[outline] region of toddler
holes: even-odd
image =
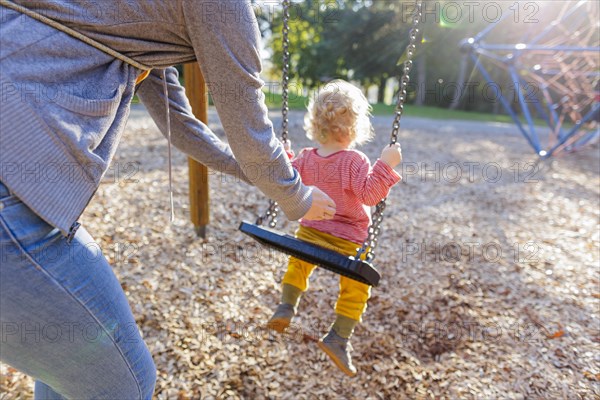
[[[387,196],[391,187],[402,179],[393,169],[402,161],[401,150],[398,144],[384,147],[380,158],[372,167],[366,155],[352,148],[373,138],[373,128],[370,121],[370,106],[361,91],[344,80],[334,80],[322,89],[311,99],[305,119],[305,129],[309,138],[317,143],[317,147],[303,149],[295,159],[287,141],[285,146],[293,166],[300,174],[304,184],[317,187],[331,197],[336,204],[335,214],[332,219],[312,220],[301,220],[296,238],[334,250],[345,255],[356,255],[357,250],[366,238],[370,222],[370,208]],[[370,286],[340,275],[340,292],[335,306],[336,318],[327,335],[320,339],[318,345],[345,374],[353,376],[357,373],[351,359],[349,339],[366,308],[366,304],[370,294]],[[268,323],[269,328],[282,332],[288,327],[297,310],[301,294],[309,287],[309,277],[316,266],[290,256],[287,271],[283,279],[281,302]]]

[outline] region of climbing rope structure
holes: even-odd
[[[599,2],[595,0],[582,1],[544,2],[533,4],[540,9],[530,10],[530,15],[517,20],[514,13],[508,13],[475,36],[461,41],[461,48],[475,62],[475,67],[485,79],[494,99],[500,102],[534,150],[542,158],[548,158],[562,151],[572,151],[599,139],[600,94],[599,90],[600,68]],[[534,122],[535,117],[544,120],[550,129],[550,134],[540,133]],[[492,76],[498,81],[511,82],[513,90],[493,90],[495,83]],[[501,38],[508,38],[514,41],[509,43],[503,42]]]

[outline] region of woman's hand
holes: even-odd
[[[401,148],[400,144],[396,143],[395,144],[386,146],[383,150],[381,154],[380,159],[390,166],[391,168],[395,168],[399,164],[402,162],[402,157]]]
[[[304,215],[303,219],[308,220],[326,220],[331,219],[334,217],[336,210],[336,206],[332,199],[326,194],[317,187],[312,187],[313,190],[312,195],[312,203],[311,207],[308,212]]]

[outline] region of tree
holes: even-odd
[[[290,46],[291,52],[290,77],[308,88],[313,88],[325,81],[336,78],[358,81],[365,89],[374,84],[378,86],[378,101],[383,102],[384,90],[389,79],[400,77],[411,24],[412,3],[408,1],[385,0],[371,1],[339,1],[335,3],[309,0],[293,3],[290,22]],[[449,0],[425,0],[424,5],[426,11],[420,29],[424,39],[417,44],[417,51],[414,57],[415,67],[412,74],[410,99],[415,98],[419,104],[446,107],[450,106],[491,111],[492,104],[485,102],[480,93],[468,104],[458,98],[464,91],[463,83],[469,71],[469,63],[459,61],[461,56],[459,45],[461,40],[474,34],[482,29],[487,22],[480,20],[467,23],[448,20],[445,10],[450,10],[456,3]],[[279,77],[282,66],[281,31],[281,8],[265,29],[269,45],[273,51],[273,65]],[[508,32],[508,37],[515,36],[517,32]],[[304,12],[297,12],[298,6]],[[477,71],[472,76],[477,77]]]
[[[291,71],[293,76],[309,87],[317,86],[321,82],[335,77],[356,80],[364,85],[377,84],[380,88],[379,95],[381,102],[387,79],[400,73],[401,69],[398,61],[407,43],[408,24],[402,23],[397,2],[384,2],[339,1],[336,10],[327,14],[330,18],[326,21],[320,13],[305,13],[293,15],[290,22]],[[282,69],[281,32],[281,12],[273,20],[269,45],[274,49],[273,64]],[[303,8],[308,10],[315,9],[327,10],[323,2],[306,1]]]
[[[302,12],[302,10],[320,9],[320,2],[310,1],[304,1],[301,8],[292,7],[290,11],[289,30],[290,51],[291,55],[289,73],[291,79],[296,79],[305,86],[312,87],[318,84],[320,76],[332,70],[330,66],[335,64],[335,60],[328,57],[329,53],[321,50],[321,37],[324,27],[319,13]],[[273,50],[272,63],[278,74],[283,68],[282,31],[282,10],[278,9],[276,14],[272,18],[270,22],[270,35],[268,39],[268,45]]]

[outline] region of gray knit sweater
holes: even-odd
[[[189,155],[215,169],[240,176],[254,184],[269,197],[277,201],[289,219],[298,219],[309,210],[311,202],[311,190],[302,184],[298,175],[292,168],[267,116],[260,76],[259,32],[252,9],[247,1],[159,0],[138,0],[72,1],[68,0],[36,1],[13,0],[144,64],[157,69],[197,60],[206,79],[230,145],[223,144],[202,124],[192,116],[189,104],[173,67],[167,70],[173,143]],[[93,196],[114,155],[128,116],[136,79],[142,71],[68,35],[20,13],[0,7],[0,180],[26,204],[51,225],[67,234]],[[160,75],[155,71],[139,86],[139,95],[164,133],[166,115]]]

